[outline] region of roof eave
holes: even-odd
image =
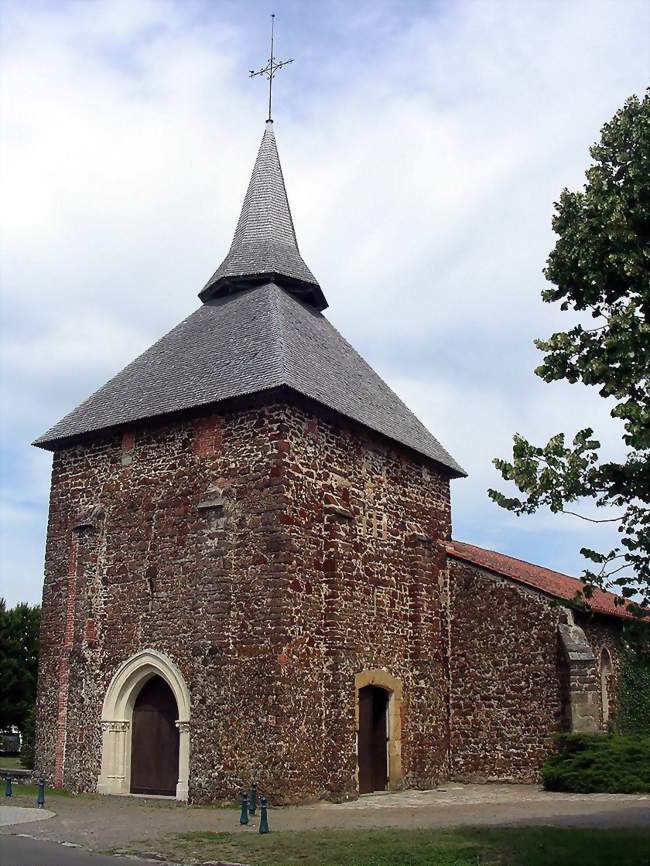
[[[114,434],[144,423],[150,424],[189,414],[194,414],[235,401],[245,400],[266,395],[292,393],[301,399],[317,405],[339,417],[345,418],[350,422],[385,440],[399,445],[420,458],[429,461],[450,479],[468,477],[462,468],[444,462],[416,448],[390,436],[356,419],[351,417],[286,383],[279,383],[273,387],[225,398],[196,406],[184,407],[177,410],[136,418],[116,424],[86,430],[64,436],[49,436],[50,430],[33,441],[31,445],[53,453],[77,445],[94,437]]]
[[[280,394],[286,386],[278,384],[272,386],[203,403],[122,421],[118,423],[93,428],[62,436],[49,436],[50,430],[33,441],[31,445],[51,452],[55,452],[68,447],[72,447],[98,436],[110,436],[144,424],[155,424],[164,423],[180,417],[191,417],[202,414],[214,407],[245,401],[265,395]]]
[[[266,270],[250,274],[242,275],[222,276],[215,280],[207,283],[197,296],[204,303],[212,299],[225,296],[266,283],[276,283],[322,313],[329,305],[318,283],[303,280],[279,271]]]

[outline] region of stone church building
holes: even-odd
[[[529,781],[536,779],[555,730],[604,728],[615,711],[617,648],[626,614],[607,593],[597,593],[587,614],[572,603],[579,581],[451,538],[450,482],[465,475],[464,470],[329,322],[325,294],[299,252],[271,121],[266,127],[229,253],[199,294],[200,307],[34,443],[54,452],[45,569],[38,704],[37,769],[58,787],[115,794],[164,794],[201,803],[232,797],[254,777],[275,802],[354,797],[374,790],[431,787],[446,779]]]

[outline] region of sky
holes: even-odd
[[[510,455],[513,432],[541,443],[557,432],[593,427],[607,454],[621,455],[620,429],[596,391],[581,385],[545,384],[532,373],[541,358],[532,340],[570,326],[573,316],[541,301],[544,262],[554,244],[551,215],[562,188],[579,189],[600,129],[632,93],[642,94],[648,80],[650,7],[645,0],[527,0],[418,2],[414,0],[277,0],[273,3],[187,0],[0,0],[0,423],[0,594],[10,604],[40,601],[52,455],[29,443],[198,306],[197,293],[227,252],[264,126],[267,96],[263,82],[247,74],[267,61],[270,12],[276,12],[276,55],[295,62],[279,73],[274,90],[274,125],[301,252],[327,294],[330,318],[470,474],[452,483],[454,537],[577,575],[583,569],[580,546],[607,548],[613,531],[562,515],[513,516],[488,500],[487,487],[507,489],[490,461]]]

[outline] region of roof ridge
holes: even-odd
[[[284,329],[284,319],[280,307],[280,293],[282,289],[274,283],[268,285],[272,287],[271,296],[271,315],[273,324],[276,329],[277,341],[279,349],[280,367],[280,384],[284,385],[288,384],[288,375],[286,359],[287,357],[287,344]]]
[[[454,539],[450,539],[445,544],[460,544],[477,550],[495,554],[495,555],[503,557],[519,563],[550,572],[584,585],[585,582],[579,578],[536,563],[531,562],[493,549]]]
[[[430,436],[432,435],[425,424],[413,410],[409,408],[404,400],[397,393],[374,368],[325,316],[325,318],[332,329],[340,339],[364,366],[368,370],[374,375],[381,384],[382,388],[396,398],[406,409],[426,434]],[[444,453],[452,465],[458,469],[461,476],[468,476],[465,471],[454,459],[444,446],[438,442],[438,446]]]
[[[287,205],[288,216],[293,237],[293,242],[299,254],[300,251],[297,236],[295,229],[295,225],[290,205],[286,191],[286,185],[282,166],[277,149],[277,143],[275,142],[275,138],[272,128],[271,133],[277,158],[279,172],[283,190],[285,194]]]
[[[463,476],[467,474],[404,401],[349,342],[323,313],[280,288],[277,297],[283,320],[284,331],[285,384],[305,396],[323,403],[364,425],[404,444],[409,444],[389,429],[395,422],[387,417],[393,414],[409,419],[410,435],[423,443],[428,442],[427,448],[419,448],[413,443],[408,447],[427,455],[452,471],[454,476]],[[347,370],[355,368],[356,379],[352,384],[348,383],[348,392],[345,396],[339,395],[346,408],[336,407],[332,401],[332,392],[328,396],[329,401],[318,396],[321,380],[317,380],[312,376],[307,384],[301,378],[305,355],[321,352],[323,348],[335,351],[332,357],[323,359],[321,366],[336,364],[343,353]],[[382,424],[369,423],[367,419],[369,408],[375,409],[381,403]],[[292,334],[291,315],[293,305],[302,308],[304,317],[299,326],[294,322]],[[313,342],[313,327],[309,324],[315,321],[324,323],[315,327],[319,330],[318,343]],[[435,457],[428,449],[435,442]],[[352,405],[355,398],[359,399],[359,407]],[[325,334],[322,329],[327,329],[328,337],[324,339]],[[417,425],[415,436],[412,421]],[[336,342],[330,341],[330,333]]]

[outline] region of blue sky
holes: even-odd
[[[277,14],[277,54],[296,61],[276,79],[275,129],[302,253],[327,293],[332,321],[377,369],[471,474],[452,486],[454,536],[575,574],[581,570],[580,546],[606,546],[608,530],[548,513],[517,519],[489,502],[485,490],[499,482],[490,459],[508,455],[513,431],[540,441],[560,430],[594,426],[609,454],[620,453],[619,431],[600,397],[584,386],[544,385],[531,372],[540,360],[531,340],[567,325],[568,316],[541,302],[542,268],[552,244],[551,209],[562,188],[582,185],[590,143],[628,95],[643,92],[650,69],[647,40],[650,12],[646,2],[553,2],[255,2],[124,0],[119,2],[0,2],[0,279],[2,295],[1,397],[0,593],[10,602],[40,600],[51,456],[28,444],[199,304],[196,294],[227,251],[261,134],[266,110],[264,85],[246,74],[266,61],[270,11]]]

